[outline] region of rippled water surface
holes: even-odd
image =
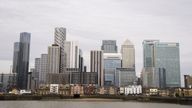
[[[66,101],[60,100],[55,100],[53,101],[0,101],[0,108],[192,108],[192,106],[181,105],[175,104],[155,103],[149,103],[131,102],[124,102],[120,101],[100,100],[91,100],[93,101],[85,100],[64,100]]]

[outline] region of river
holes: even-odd
[[[46,100],[42,101],[0,101],[0,108],[192,108],[192,106],[182,105],[175,104],[157,103],[151,103],[133,102],[125,102],[118,100],[89,100],[83,99],[85,100],[64,100],[44,101]]]

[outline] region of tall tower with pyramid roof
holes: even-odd
[[[122,58],[122,68],[135,68],[135,49],[133,44],[130,40],[126,39],[126,41],[122,44],[121,48]]]

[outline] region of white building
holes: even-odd
[[[64,45],[66,62],[66,67],[69,68],[79,68],[79,49],[78,42],[76,41],[65,41]]]
[[[125,87],[125,93],[124,91],[125,95],[135,95],[142,94],[142,86],[140,85],[132,85]]]
[[[58,94],[59,92],[59,84],[50,84],[50,93],[53,94]]]

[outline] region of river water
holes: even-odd
[[[0,108],[192,108],[192,106],[182,105],[175,104],[157,103],[150,103],[132,102],[126,102],[115,100],[109,101],[111,100],[96,100],[92,101],[88,100],[55,100],[53,101],[0,101]]]

